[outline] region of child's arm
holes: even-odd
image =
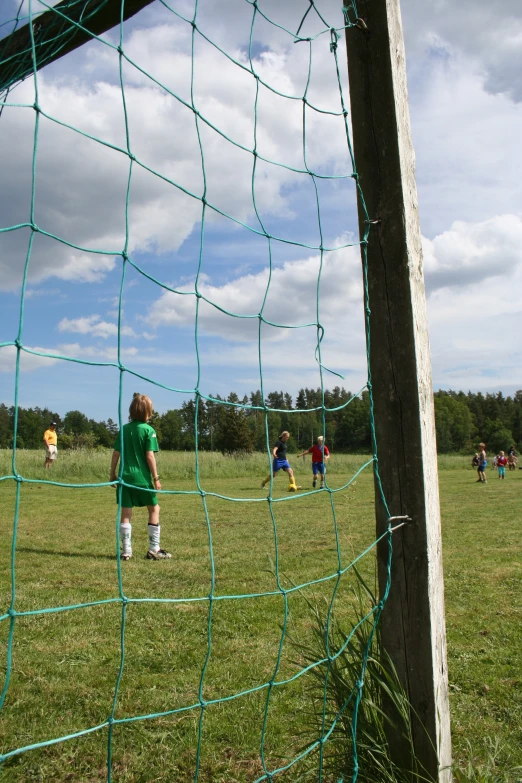
[[[110,477],[110,482],[113,482],[117,480],[116,471],[117,467],[120,457],[120,452],[115,450],[114,450],[111,458]]]
[[[155,489],[161,490],[161,485],[157,471],[157,469],[155,457],[155,453],[152,451],[146,451],[146,460],[151,473],[151,476]]]

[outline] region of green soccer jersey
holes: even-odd
[[[122,459],[123,463],[123,472],[122,477],[125,482],[137,486],[151,488],[152,486],[150,470],[146,460],[146,452],[150,451],[155,452],[159,451],[156,433],[152,426],[144,422],[132,421],[122,427],[123,445]],[[115,450],[121,452],[122,448],[119,434],[114,445]]]

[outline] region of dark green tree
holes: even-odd
[[[161,421],[160,436],[158,440],[159,445],[162,450],[177,450],[181,448],[182,434],[182,422],[179,410],[169,410],[161,416]]]
[[[487,451],[490,455],[497,454],[502,450],[507,451],[514,441],[513,434],[506,428],[501,420],[496,420],[486,419],[483,427],[483,431],[481,438],[486,444]]]
[[[472,414],[464,401],[459,400],[456,396],[439,391],[435,396],[436,426],[438,453],[444,453],[471,449],[475,430]]]
[[[86,415],[77,410],[73,410],[66,413],[64,419],[64,431],[74,435],[84,434],[91,431],[91,425]]]
[[[12,423],[7,406],[3,402],[0,406],[0,448],[8,448],[12,438]]]
[[[253,449],[253,443],[247,417],[244,409],[235,405],[226,405],[224,409],[216,436],[216,445],[218,449],[224,453],[250,453]],[[226,400],[231,403],[240,403],[237,394],[231,393]]]

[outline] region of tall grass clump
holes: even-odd
[[[312,677],[308,686],[310,701],[314,706],[306,733],[308,742],[319,733],[328,734],[328,741],[324,744],[323,769],[325,779],[339,781],[352,781],[356,762],[358,769],[357,780],[361,783],[414,783],[433,780],[424,771],[415,756],[412,729],[413,713],[406,694],[391,660],[382,647],[379,624],[375,624],[376,600],[359,573],[352,592],[353,616],[351,627],[346,631],[329,610],[327,602],[317,605],[306,599],[312,616],[312,643],[304,645],[293,639],[292,643],[300,658],[300,665],[311,666]],[[392,761],[391,741],[400,742],[410,763],[407,768],[402,768]],[[362,680],[363,684],[360,701],[357,707],[357,683]],[[353,725],[357,728],[354,742]]]
[[[480,761],[476,756],[472,745],[467,739],[467,761],[462,765],[453,769],[453,776],[456,783],[520,783],[522,779],[522,767],[511,767],[509,755],[498,738],[485,737],[484,742],[486,753],[486,761]]]
[[[305,734],[307,747],[321,733],[328,741],[324,743],[323,779],[344,783],[352,780],[357,762],[357,783],[435,783],[416,757],[413,739],[413,719],[419,725],[392,661],[383,648],[379,623],[375,624],[376,598],[355,568],[356,581],[352,594],[353,614],[349,629],[345,630],[329,609],[328,601],[324,598],[322,603],[315,604],[305,598],[312,617],[312,643],[305,645],[292,638],[290,640],[299,656],[299,665],[311,667],[312,676],[308,686],[310,700],[314,707],[308,716]],[[470,741],[466,740],[466,750],[458,765],[452,766],[451,775],[455,783],[522,783],[522,767],[511,765],[509,751],[498,738],[484,737],[483,742],[485,753],[476,754]],[[403,756],[411,762],[404,768],[393,762],[392,744],[402,744]],[[355,715],[357,683],[362,680],[363,685],[359,704]]]

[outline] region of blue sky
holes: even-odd
[[[503,35],[502,49],[492,31],[492,12],[466,0],[456,9],[444,0],[421,9],[415,0],[402,2],[425,261],[434,387],[513,391],[521,387],[521,350],[516,335],[521,310],[522,238],[519,136],[521,113],[517,38],[522,32],[522,11],[514,1],[502,0],[503,14],[494,13]],[[38,234],[33,243],[24,308],[23,344],[33,349],[93,362],[115,362],[119,290],[125,237],[125,196],[130,164],[127,156],[56,123],[67,123],[114,146],[127,148],[116,51],[95,41],[39,72],[39,105],[51,118],[41,118],[36,165],[35,220],[40,227],[83,250]],[[156,384],[123,373],[124,410],[133,390],[150,393],[158,410],[179,406],[196,383],[204,394],[248,393],[260,387],[257,318],[231,318],[200,298],[198,343],[199,373],[196,359],[194,282],[200,260],[201,202],[139,166],[133,165],[129,207],[129,256],[139,268],[178,294],[156,285],[127,264],[122,302],[122,362]],[[315,322],[320,237],[312,178],[260,161],[254,183],[258,212],[268,234],[288,241],[271,243],[273,273],[263,314],[286,329],[263,326],[261,337],[264,392],[280,388],[293,394],[302,386],[319,386],[320,376],[315,358],[316,330],[302,325]],[[325,387],[341,384],[355,392],[366,383],[359,250],[352,246],[357,230],[353,181],[342,177],[351,171],[341,117],[307,111],[307,163],[313,170],[336,178],[319,182],[323,245],[337,250],[325,253],[319,297],[323,364],[345,377],[324,373]],[[213,303],[238,314],[255,316],[260,310],[268,283],[269,243],[259,232],[251,191],[253,157],[200,123],[209,202],[239,222],[234,222],[207,208],[198,290]],[[124,75],[131,150],[140,162],[199,197],[203,192],[202,164],[192,111],[128,63]],[[117,418],[119,369],[22,355],[19,403],[24,406],[47,406],[61,413],[77,408],[98,419]],[[197,35],[194,65],[194,103],[207,119],[248,150],[253,148],[255,80]],[[190,100],[190,26],[156,2],[125,26],[124,48],[134,62],[183,100]],[[4,187],[0,196],[0,229],[29,221],[34,120],[34,82],[30,78],[13,91],[0,119]],[[303,169],[302,102],[283,99],[260,87],[257,139],[260,156]],[[257,18],[253,64],[264,80],[285,94],[302,95],[307,77],[308,47]],[[0,233],[0,343],[16,339],[20,309],[20,284],[30,231],[23,229]],[[252,6],[244,0],[200,2],[199,27],[246,67]],[[309,100],[325,111],[340,112],[339,94],[328,34],[314,41]],[[277,23],[295,29],[309,3],[267,0],[259,6]],[[14,399],[14,350],[0,349],[0,398],[8,404]],[[326,0],[317,4],[329,24],[341,26],[340,3]],[[325,26],[310,14],[303,32],[313,36]],[[190,18],[193,2],[172,0],[172,7]],[[15,12],[19,2],[2,4],[0,22]],[[344,90],[347,82],[342,38],[338,47]],[[114,44],[116,31],[104,36]]]

